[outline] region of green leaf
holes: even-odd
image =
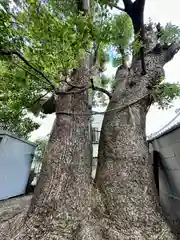
[[[167,23],[165,27],[163,29],[162,27],[160,39],[161,44],[166,44],[170,45],[172,43],[176,43],[174,42],[179,43],[180,41],[180,28],[178,26],[174,25],[171,23]]]
[[[172,101],[180,96],[180,85],[175,83],[161,83],[156,86],[155,87],[155,91],[157,98],[157,103],[158,103],[160,108],[167,108],[172,106]]]

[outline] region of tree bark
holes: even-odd
[[[142,76],[141,59],[136,58],[133,62],[131,69],[126,68],[119,68],[116,77],[116,85],[106,113],[104,118],[101,135],[97,171],[94,187],[91,178],[91,159],[89,145],[89,134],[88,127],[89,119],[88,98],[87,89],[76,94],[67,94],[67,84],[63,85],[60,90],[66,92],[66,94],[58,94],[55,99],[56,111],[56,118],[42,166],[40,177],[29,209],[23,220],[21,213],[13,222],[9,223],[7,232],[0,232],[0,239],[5,240],[118,240],[162,239],[169,240],[175,238],[167,224],[158,203],[153,185],[153,176],[152,169],[148,161],[148,150],[145,138],[145,121],[147,110],[151,103],[153,87],[164,73],[163,68],[164,64],[170,60],[180,47],[172,44],[168,49],[157,49],[161,52],[152,51],[145,56],[146,74]],[[89,84],[89,66],[82,64],[81,68],[76,71],[73,77],[72,85],[85,86]],[[89,4],[81,5],[89,1],[79,1],[78,11],[82,7],[85,15],[87,9],[83,8]]]
[[[78,94],[70,94],[58,95],[56,101],[56,118],[51,135],[45,157],[42,164],[42,168],[40,176],[29,211],[21,223],[17,226],[12,223],[10,226],[10,231],[6,236],[2,235],[0,239],[16,240],[27,239],[34,239],[32,240],[41,239],[45,240],[54,239],[76,239],[76,233],[81,228],[81,223],[85,221],[88,218],[90,210],[91,176],[91,164],[89,146],[88,121],[89,123],[88,107],[86,103],[88,95],[87,90]],[[88,68],[82,67],[81,69],[77,70],[72,83],[79,85],[87,85],[89,80],[88,73]],[[66,91],[67,86],[63,86],[60,91]],[[81,114],[70,114],[75,112]]]
[[[172,46],[158,54],[153,51],[149,52],[145,57],[145,62],[147,71],[146,75],[141,75],[141,59],[135,59],[130,69],[126,69],[118,68],[116,76],[116,87],[104,117],[101,134],[100,141],[97,172],[95,179],[95,186],[100,191],[103,202],[106,208],[106,213],[109,217],[109,230],[106,234],[107,239],[119,239],[128,240],[132,239],[136,240],[143,239],[175,239],[175,234],[172,234],[160,207],[157,197],[154,181],[152,167],[148,159],[148,148],[145,136],[145,124],[146,114],[152,101],[152,93],[154,85],[157,84],[160,78],[164,73],[163,68],[164,64],[170,61],[179,48],[177,45]],[[117,233],[113,238],[113,231]]]
[[[76,94],[68,94],[58,95],[56,101],[56,119],[43,163],[40,177],[30,209],[22,221],[22,213],[12,220],[8,225],[8,231],[0,232],[0,240],[22,240],[26,239],[41,240],[116,240],[162,239],[167,240],[179,238],[173,234],[167,224],[157,200],[155,190],[153,186],[153,173],[152,168],[148,161],[148,150],[145,138],[145,117],[152,100],[151,96],[153,87],[164,73],[163,68],[164,64],[172,58],[179,48],[176,44],[166,49],[161,49],[161,54],[154,51],[149,52],[144,59],[147,67],[147,75],[141,75],[141,59],[136,59],[132,64],[131,69],[125,68],[119,68],[116,75],[116,86],[103,121],[100,143],[98,165],[94,188],[91,179],[91,164],[88,141],[88,120],[87,91]],[[75,73],[72,84],[85,85],[89,81],[87,68],[81,68]],[[66,91],[67,86],[63,86],[61,91]]]

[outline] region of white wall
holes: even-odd
[[[93,120],[92,127],[94,128],[98,128],[99,131],[101,131],[102,121],[103,123],[104,114],[98,114],[93,116]],[[96,158],[98,155],[98,144],[93,144],[93,158]],[[103,107],[98,107],[100,108],[95,108],[92,110],[99,112],[105,111],[107,109]]]

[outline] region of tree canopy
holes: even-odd
[[[80,59],[86,54],[90,54],[93,67],[89,70],[96,86],[107,88],[113,83],[113,79],[108,79],[104,74],[106,64],[109,60],[109,50],[112,46],[116,53],[112,63],[115,67],[123,64],[123,61],[130,61],[133,53],[137,52],[142,45],[138,38],[134,37],[132,19],[123,11],[118,15],[113,15],[110,9],[114,7],[123,10],[118,6],[118,1],[93,1],[94,8],[92,14],[86,15],[81,12],[77,14],[77,7],[74,1],[55,1],[24,0],[22,1],[2,1],[0,11],[0,54],[1,102],[1,116],[2,122],[8,126],[8,129],[26,137],[33,130],[38,128],[38,124],[33,122],[27,115],[28,111],[34,111],[41,99],[48,93],[52,93],[65,81],[71,76],[72,70],[78,67],[80,63]],[[162,82],[158,85],[154,93],[158,96],[154,99],[163,107],[168,107],[173,99],[179,96],[179,85],[174,83],[172,84],[167,84]],[[180,40],[180,29],[169,22],[165,27],[160,29],[159,42],[167,45]],[[94,97],[104,105],[105,100],[105,96],[102,91],[98,91]],[[156,33],[158,32],[155,24],[151,23]]]

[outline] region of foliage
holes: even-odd
[[[172,107],[172,101],[180,96],[180,84],[178,83],[170,83],[164,82],[163,83],[164,77],[156,87],[155,85],[155,92],[157,96],[157,103],[159,104],[159,108],[165,109],[171,107]],[[164,26],[166,27],[161,27],[160,37],[160,41],[161,45],[169,45],[173,43],[179,43],[180,41],[180,31],[179,27],[172,24],[172,23],[168,23]]]
[[[155,87],[155,92],[157,96],[157,103],[158,103],[160,108],[164,109],[172,106],[172,101],[180,96],[180,84],[172,83],[161,83]]]
[[[143,42],[139,41],[139,36],[137,33],[136,36],[134,38],[133,42],[131,43],[132,53],[133,51],[133,56],[137,55],[139,53],[141,46],[142,48],[142,43]]]
[[[116,67],[122,64],[122,58],[125,60],[127,60],[129,55],[131,54],[131,43],[133,39],[133,30],[132,23],[128,15],[126,14],[123,14],[119,15],[115,15],[111,23],[111,40],[110,44],[116,49],[116,55],[113,59],[113,66]]]
[[[21,116],[14,118],[9,118],[6,122],[6,118],[5,120],[6,124],[5,130],[6,129],[12,133],[13,133],[17,136],[21,138],[28,139],[30,137],[30,133],[35,130],[39,128],[40,125],[32,120],[31,118],[26,115],[25,116],[21,115]]]
[[[113,18],[113,19],[111,23],[111,43],[112,45],[117,47],[117,51],[120,51],[122,48],[124,51],[128,51],[129,49],[130,42],[132,39],[133,35],[133,31],[132,22],[129,16],[128,15],[123,13],[124,14],[116,15]]]
[[[103,106],[103,107],[107,105],[109,99],[108,99],[107,95],[106,95],[100,91],[96,91],[93,96],[93,107],[102,106]],[[103,74],[100,76],[96,76],[94,79],[95,82],[97,87],[101,87],[107,90],[111,87],[110,86],[112,79],[107,77]]]
[[[106,64],[109,60],[109,46],[114,47],[116,54],[112,64],[116,67],[122,64],[122,58],[127,61],[132,52],[138,51],[141,45],[138,41],[136,36],[133,40],[133,29],[131,20],[125,12],[118,15],[112,15],[108,7],[117,4],[117,0],[104,0],[94,1],[94,16],[85,16],[81,13],[77,13],[77,2],[74,0],[67,1],[63,0],[59,1],[55,0],[48,1],[30,0],[15,1],[15,5],[9,5],[10,1],[1,1],[0,16],[0,51],[18,50],[30,63],[45,74],[53,83],[56,87],[60,86],[62,74],[68,70],[78,67],[80,60],[87,52],[94,53],[97,51],[96,62],[99,71],[94,78],[95,85],[107,88],[111,83],[111,79],[105,79],[103,73]],[[45,92],[52,92],[51,86],[36,72],[17,57],[15,56],[4,56],[0,55],[0,68],[1,88],[0,86],[1,105],[6,106],[6,111],[1,111],[1,118],[14,131],[18,132],[17,127],[17,122],[20,121],[21,130],[28,126],[27,122],[29,122],[29,127],[26,134],[23,129],[23,134],[17,133],[26,137],[29,131],[36,129],[39,126],[27,117],[27,112],[32,110],[32,106]],[[179,40],[180,32],[178,27],[168,23],[162,30],[160,41],[167,44],[171,43]],[[177,96],[177,88],[164,88],[160,85],[157,92],[161,95],[165,102],[171,101],[173,97]],[[95,93],[95,98],[99,100],[101,103],[106,102],[104,94],[100,93]],[[167,97],[168,89],[171,96]],[[172,91],[175,91],[174,95],[172,95]],[[12,125],[14,120],[14,128]]]
[[[35,1],[23,0],[20,8],[16,7],[10,11],[1,11],[1,21],[0,25],[2,30],[1,43],[1,48],[10,49],[14,48],[19,50],[23,53],[24,57],[40,70],[45,72],[47,76],[50,76],[52,81],[56,84],[58,84],[61,77],[61,73],[68,69],[71,69],[77,67],[79,63],[79,59],[88,51],[92,50],[92,41],[98,49],[97,59],[99,66],[104,70],[103,66],[108,60],[106,52],[106,48],[110,43],[123,46],[128,45],[129,31],[129,26],[130,21],[125,13],[119,16],[112,17],[107,9],[105,9],[96,4],[95,21],[91,17],[84,16],[76,13],[74,8],[71,12],[67,9],[67,4],[61,0],[61,4],[54,0],[52,1],[46,1],[42,3],[37,0]],[[21,74],[17,73],[17,77],[25,73],[21,70]],[[26,66],[26,69],[34,73],[33,71]],[[120,41],[119,34],[122,36]],[[15,60],[22,66],[18,60]],[[26,71],[26,77],[28,74]]]
[[[52,81],[58,85],[61,74],[65,69],[77,67],[79,58],[84,54],[89,42],[89,29],[88,27],[91,22],[87,17],[70,14],[64,22],[64,13],[60,15],[62,8],[59,8],[59,16],[55,8],[55,1],[48,2],[30,1],[26,1],[22,1],[20,5],[16,5],[10,9],[6,0],[6,8],[1,7],[0,12],[0,27],[1,31],[0,36],[0,50],[6,51],[13,50],[18,50],[29,62],[47,75],[51,76]],[[36,129],[39,125],[26,116],[28,110],[32,109],[32,104],[46,91],[51,91],[51,87],[32,69],[24,64],[21,60],[14,56],[1,56],[0,74],[1,83],[1,92],[2,106],[6,105],[6,110],[1,113],[5,127],[21,136],[27,137],[30,131]]]
[[[169,45],[175,42],[180,42],[180,28],[178,26],[174,25],[171,23],[167,23],[166,26],[161,29],[161,33],[160,42],[161,44],[165,44]]]
[[[5,61],[1,60],[0,63],[0,109],[1,129],[10,131],[20,137],[28,138],[30,133],[31,132],[40,126],[30,118],[27,114],[27,110],[25,110],[28,106],[34,99],[36,96],[37,91],[34,91],[35,85],[34,87],[33,82],[28,82],[29,78],[25,78],[25,72],[21,72],[21,70],[14,68],[11,64],[7,65]],[[41,90],[38,86],[37,89]]]
[[[114,16],[110,15],[107,9],[103,7],[100,8],[100,13],[97,18],[100,21],[97,21],[99,25],[96,26],[96,31],[97,35],[96,42],[100,42],[100,45],[98,57],[98,62],[100,66],[100,69],[105,70],[105,64],[110,60],[110,51],[115,50],[115,56],[112,60],[115,67],[122,64],[122,57],[127,60],[130,53],[130,44],[133,34],[132,22],[127,14],[114,15]],[[111,78],[107,78],[103,73],[99,76],[95,76],[94,80],[97,86],[102,87],[109,89],[111,84],[112,80]],[[107,105],[108,100],[106,95],[101,92],[96,92],[94,96],[94,100],[93,102],[94,106],[98,105],[103,106]]]
[[[14,39],[21,38],[18,41],[19,46],[17,46],[23,53],[27,60],[31,61],[32,64],[42,71],[44,71],[55,83],[59,84],[59,74],[65,70],[77,67],[79,59],[85,52],[85,50],[90,49],[90,40],[91,36],[90,33],[92,26],[92,21],[87,17],[80,14],[76,15],[72,13],[64,19],[63,14],[61,17],[57,17],[57,13],[51,10],[52,5],[48,2],[40,5],[38,5],[39,1],[32,2],[27,0],[25,7],[22,7],[12,18],[15,27],[12,28],[9,19],[9,25],[12,37]],[[13,48],[16,47],[13,40],[12,42]]]

